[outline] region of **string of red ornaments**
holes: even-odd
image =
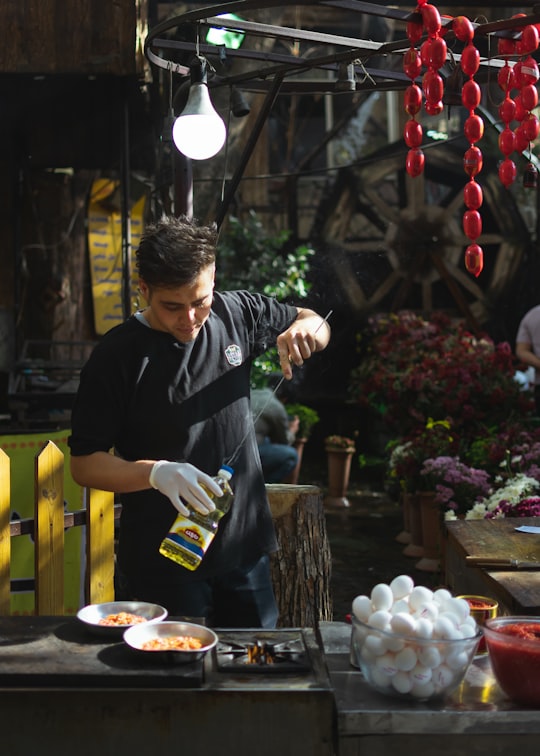
[[[481,90],[474,78],[480,66],[480,54],[474,44],[474,25],[465,15],[457,16],[443,27],[440,14],[436,7],[425,0],[418,0],[416,11],[421,20],[407,22],[406,31],[410,46],[404,57],[402,68],[411,81],[404,94],[404,107],[410,117],[404,128],[404,140],[407,146],[406,171],[412,177],[418,176],[424,171],[425,157],[422,147],[423,129],[417,118],[423,106],[427,115],[438,115],[443,109],[444,82],[439,72],[446,60],[447,46],[443,37],[447,27],[451,27],[456,38],[464,44],[460,59],[460,67],[466,77],[462,90],[462,103],[469,113],[464,124],[464,134],[469,144],[464,156],[464,170],[469,178],[463,192],[465,208],[462,223],[464,233],[470,242],[465,251],[465,268],[477,278],[483,270],[484,255],[478,240],[482,233],[482,220],[480,209],[483,203],[483,191],[476,178],[483,168],[483,156],[478,144],[484,133],[484,120],[475,112],[481,102]],[[524,25],[517,39],[501,37],[498,42],[498,54],[506,58],[505,65],[499,70],[498,83],[504,94],[504,99],[499,108],[499,114],[504,127],[499,137],[499,148],[503,156],[498,173],[501,181],[507,189],[516,179],[517,169],[511,156],[514,151],[525,152],[539,135],[540,123],[533,111],[538,104],[537,82],[539,78],[539,69],[531,54],[539,47],[539,25]],[[537,186],[538,171],[530,161],[524,176],[524,186]],[[520,57],[514,65],[510,66],[508,57]],[[417,81],[425,67],[420,87]],[[425,34],[426,38],[418,50],[418,45]],[[517,90],[517,96],[512,97],[512,90]],[[517,13],[513,18],[526,15]],[[519,124],[512,129],[513,121]]]
[[[515,151],[523,154],[527,149],[531,152],[531,144],[538,136],[540,129],[538,118],[532,111],[538,104],[538,92],[536,86],[539,76],[538,66],[531,54],[537,50],[539,45],[539,33],[536,25],[526,25],[518,30],[521,35],[517,38],[499,38],[498,43],[498,54],[505,59],[505,64],[500,70],[497,78],[498,84],[504,93],[504,98],[499,108],[499,115],[505,127],[499,137],[499,148],[504,157],[499,166],[499,178],[507,189],[517,179],[517,166],[510,156]],[[529,162],[524,173],[524,187],[535,188],[538,182],[538,172],[533,163]],[[512,67],[509,63],[509,58],[518,56],[518,60]],[[524,17],[526,14],[515,14],[512,18]],[[513,130],[511,125],[514,121],[518,124]],[[517,90],[517,94],[512,98],[513,90]]]

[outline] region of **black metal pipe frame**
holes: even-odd
[[[386,43],[381,43],[299,29],[295,29],[242,20],[217,18],[225,13],[244,14],[250,11],[282,7],[282,0],[238,0],[240,1],[204,7],[165,20],[152,29],[145,40],[144,52],[149,61],[155,65],[185,77],[189,76],[189,67],[161,57],[164,50],[172,50],[250,60],[266,64],[238,74],[209,76],[208,88],[237,85],[248,91],[266,91],[267,95],[233,177],[228,183],[217,217],[218,229],[222,223],[265,122],[279,93],[335,92],[335,84],[331,81],[297,79],[286,81],[286,76],[317,69],[337,70],[340,63],[354,63],[362,79],[356,83],[356,91],[387,91],[404,89],[411,83],[402,70],[395,71],[370,68],[363,64],[373,56],[403,53],[411,46],[407,38]],[[161,35],[184,26],[196,29],[196,34],[202,26],[244,31],[253,36],[290,40],[302,40],[320,46],[328,45],[327,54],[301,58],[277,53],[242,49],[235,50],[200,43],[168,39]],[[298,0],[294,6],[321,6],[387,18],[404,23],[420,19],[420,14],[414,10],[408,10],[355,0],[326,0],[316,3],[311,0]],[[536,1],[520,3],[521,7],[532,7],[532,13],[526,16],[482,24],[474,22],[475,36],[512,37],[519,35],[518,28],[524,25],[540,23],[540,4]],[[495,55],[481,62],[481,68],[488,76],[490,67],[500,67],[506,62]],[[494,7],[507,7],[503,2],[490,4]],[[454,34],[449,29],[446,39],[451,40]],[[454,53],[454,62],[458,63],[460,55]]]

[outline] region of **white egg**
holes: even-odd
[[[464,638],[473,638],[477,633],[477,627],[471,625],[467,623],[462,623],[459,628],[459,630]]]
[[[365,665],[370,665],[374,663],[376,657],[368,647],[365,645],[361,647],[359,655],[361,660],[367,664]]]
[[[371,603],[371,599],[365,595],[359,595],[353,600],[352,605],[352,611],[355,617],[362,622],[366,622],[368,617],[373,611]]]
[[[381,656],[377,657],[375,664],[382,673],[388,676],[391,676],[397,673],[398,669],[395,663],[395,655],[391,653],[386,653]]]
[[[386,650],[383,643],[381,636],[377,634],[371,634],[371,633],[366,636],[364,643],[364,646],[369,652],[375,656],[378,656],[384,654]]]
[[[377,610],[370,615],[366,623],[371,627],[381,630],[389,629],[392,616],[387,610]]]
[[[419,638],[426,639],[432,639],[434,630],[434,625],[432,621],[426,618],[421,618],[417,620],[415,632],[415,636]]]
[[[430,698],[434,695],[435,691],[435,687],[431,681],[424,682],[426,683],[419,682],[415,682],[412,687],[410,692],[413,696],[419,700],[426,700]]]
[[[437,647],[431,645],[427,646],[427,645],[421,648],[418,652],[418,657],[419,663],[426,667],[428,667],[432,669],[438,667],[441,662],[441,655]]]
[[[456,616],[459,624],[465,620],[470,614],[470,607],[466,599],[453,597],[445,603],[445,613],[450,613]]]
[[[409,614],[398,613],[392,616],[390,623],[391,630],[395,633],[409,637],[414,634],[416,627],[416,621],[414,617]]]
[[[430,667],[426,667],[418,663],[410,672],[410,676],[414,684],[423,684],[431,680],[432,676],[432,670]]]
[[[383,644],[386,650],[394,653],[399,651],[404,648],[406,644],[406,640],[400,636],[394,635],[390,633],[384,636],[383,640]]]
[[[393,603],[394,597],[389,585],[384,583],[380,583],[375,585],[371,592],[371,601],[374,610],[389,610]]]
[[[414,617],[419,618],[417,619],[424,618],[431,620],[432,622],[436,619],[439,614],[439,607],[434,601],[430,601],[423,604],[414,611]]]
[[[395,662],[398,670],[408,672],[412,670],[416,665],[418,660],[417,655],[413,648],[409,646],[403,649],[396,654],[395,658]]]
[[[433,599],[439,606],[444,606],[447,601],[453,597],[450,591],[444,588],[440,588],[435,590],[433,595]]]
[[[435,621],[433,627],[433,634],[435,638],[447,640],[454,638],[457,631],[457,629],[453,621],[446,616],[440,615]]]
[[[472,628],[476,631],[478,627],[477,623],[475,619],[472,615],[470,615],[459,625],[460,629],[467,626]]]
[[[368,681],[376,687],[381,688],[386,688],[390,686],[394,676],[389,676],[382,671],[376,666],[372,666],[369,670],[367,676]]]
[[[426,603],[432,601],[433,595],[433,591],[425,586],[416,586],[412,591],[409,597],[409,604],[411,608],[415,611],[421,606]]]
[[[408,693],[412,690],[413,683],[408,673],[399,671],[391,678],[391,683],[393,688],[398,692],[404,694]]]
[[[390,582],[390,588],[395,599],[398,600],[410,594],[414,587],[414,581],[410,576],[402,574],[396,577]]]
[[[445,661],[446,665],[452,670],[456,671],[460,671],[464,669],[468,664],[469,658],[465,651],[460,651],[456,650],[448,654]]]
[[[452,682],[454,678],[454,674],[450,668],[442,663],[437,669],[433,670],[432,677],[432,681],[434,684],[436,690],[446,689]]]
[[[398,613],[409,614],[410,612],[410,608],[407,599],[404,598],[396,600],[390,610],[392,614],[400,614]]]

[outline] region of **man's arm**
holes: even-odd
[[[100,451],[88,455],[78,456],[72,456],[70,464],[72,477],[79,485],[117,493],[128,493],[150,488],[149,477],[156,460],[141,460],[130,462],[106,452]]]
[[[292,379],[292,370],[291,363],[299,366],[314,353],[323,350],[329,343],[331,332],[328,322],[322,317],[312,310],[304,308],[297,308],[298,316],[289,328],[277,337],[277,347],[281,368],[286,379]]]
[[[540,359],[532,350],[532,344],[528,342],[517,342],[515,353],[517,358],[524,364],[532,367],[536,370],[540,370]]]

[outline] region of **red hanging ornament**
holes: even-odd
[[[515,149],[516,139],[514,131],[507,126],[499,135],[498,142],[500,151],[507,157],[513,153]]]
[[[465,252],[465,264],[467,271],[476,277],[478,277],[482,271],[483,267],[483,250],[477,243],[473,243],[468,246]]]
[[[470,20],[465,16],[461,15],[454,18],[452,24],[452,29],[457,39],[462,42],[467,43],[473,39],[474,33],[474,28]]]
[[[482,219],[478,210],[469,210],[464,213],[462,224],[465,235],[470,239],[474,241],[482,234]]]
[[[476,176],[482,169],[483,165],[483,156],[481,151],[477,146],[472,146],[465,152],[464,159],[464,170],[471,178]]]
[[[465,185],[464,192],[464,201],[467,208],[474,210],[478,210],[481,206],[483,202],[483,192],[481,187],[473,178]]]
[[[538,104],[538,92],[537,88],[535,84],[528,84],[522,87],[519,97],[521,105],[525,114],[526,111],[531,111],[535,109]]]
[[[539,43],[539,33],[537,28],[533,25],[527,25],[523,30],[520,42],[520,46],[523,54],[529,54],[534,52],[538,49]]]
[[[517,173],[516,165],[511,159],[507,158],[501,162],[499,166],[498,173],[501,183],[507,188],[515,181]]]
[[[406,170],[409,176],[414,178],[420,175],[424,169],[425,157],[423,152],[420,148],[409,149],[406,160]]]
[[[422,125],[412,118],[405,124],[404,131],[404,138],[406,145],[410,148],[416,148],[421,145],[423,137]]]
[[[464,127],[464,134],[470,144],[474,144],[482,139],[484,132],[484,123],[482,118],[476,114],[472,114],[465,120]]]
[[[428,34],[433,36],[439,34],[441,29],[441,17],[439,12],[435,6],[427,3],[421,5],[420,11],[421,11],[423,25]]]
[[[404,97],[404,103],[406,112],[410,115],[413,116],[420,112],[422,105],[423,96],[421,88],[417,84],[412,84],[405,90]]]

